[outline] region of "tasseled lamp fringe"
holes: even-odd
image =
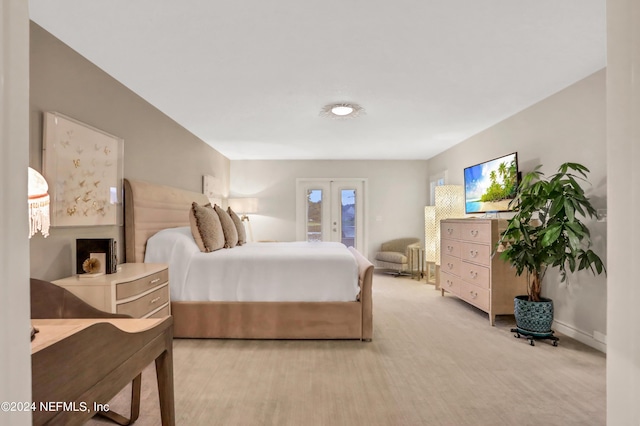
[[[30,228],[29,239],[40,230],[45,238],[49,235],[50,221],[49,211],[50,197],[47,195],[34,200],[29,200],[29,208]]]

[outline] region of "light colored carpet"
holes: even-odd
[[[545,341],[540,341],[532,348],[524,338],[516,340],[509,330],[513,325],[513,317],[499,317],[495,327],[491,327],[486,314],[451,296],[441,297],[433,286],[406,277],[396,278],[377,273],[374,277],[374,337],[372,342],[342,341],[174,340],[174,367],[176,424],[181,425],[443,425],[451,426],[512,425],[605,425],[605,355],[561,334],[558,348]],[[151,366],[144,371],[141,415],[135,425],[160,425],[155,371]],[[112,408],[124,412],[128,410],[129,389],[125,389],[112,402]],[[89,424],[104,425],[103,421],[94,419]]]

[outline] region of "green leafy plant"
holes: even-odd
[[[588,169],[581,164],[567,162],[560,166],[557,173],[547,177],[540,170],[541,166],[524,176],[516,191],[515,197],[509,205],[517,209],[516,214],[509,221],[506,229],[502,232],[497,248],[501,258],[509,262],[516,270],[517,275],[527,272],[529,301],[539,301],[542,282],[548,267],[558,267],[563,283],[567,278],[568,271],[588,269],[595,275],[606,271],[604,264],[598,255],[592,251],[590,233],[579,217],[597,217],[596,211],[578,181],[586,182]]]

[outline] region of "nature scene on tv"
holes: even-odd
[[[517,185],[517,172],[516,153],[464,169],[465,179],[465,190],[466,212],[473,213],[499,211],[509,211],[509,202],[513,199]]]

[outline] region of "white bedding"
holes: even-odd
[[[188,226],[162,230],[147,240],[145,259],[146,263],[165,263],[169,265],[171,300],[179,301],[355,301],[359,292],[357,262],[349,250],[341,243],[284,242],[280,243],[249,243],[229,249],[223,249],[210,253],[202,253],[198,248]]]

